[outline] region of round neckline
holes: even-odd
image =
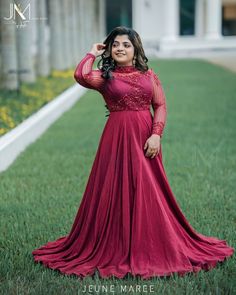
[[[135,71],[139,70],[133,65],[121,66],[119,66],[117,65],[115,69],[115,72],[129,73]]]

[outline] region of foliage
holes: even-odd
[[[43,106],[52,100],[63,91],[75,83],[73,76],[73,70],[61,71],[56,71],[54,70],[49,77],[39,77],[35,83],[30,84],[26,83],[22,83],[21,87],[19,92],[15,91],[5,90],[0,90],[0,136],[4,134],[9,131],[27,118],[38,110]]]

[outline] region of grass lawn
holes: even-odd
[[[32,250],[69,232],[80,203],[95,155],[100,137],[107,118],[105,104],[101,95],[90,89],[74,107],[53,124],[43,136],[28,148],[7,171],[0,174],[0,200],[1,204],[0,243],[0,276],[1,294],[33,294],[37,295],[54,294],[82,294],[82,286],[91,284],[154,285],[157,294],[236,294],[236,282],[235,255],[209,272],[202,271],[196,276],[192,275],[183,277],[159,278],[145,281],[135,278],[102,280],[96,275],[94,279],[88,277],[81,281],[74,276],[65,276],[34,262],[31,254]],[[236,219],[235,201],[236,165],[236,133],[235,129],[236,87],[236,75],[219,67],[197,60],[163,60],[150,62],[150,65],[160,77],[167,97],[167,122],[162,141],[163,161],[171,187],[182,210],[192,226],[203,234],[227,240],[229,245],[236,247],[235,227]],[[143,291],[135,294],[148,294]]]

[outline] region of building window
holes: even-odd
[[[132,27],[132,0],[119,0],[121,1],[106,0],[106,27],[107,35],[114,27],[121,26]]]
[[[194,35],[195,31],[195,0],[180,0],[180,35]]]
[[[227,36],[229,36],[236,35],[236,4],[225,4],[223,5],[222,18],[222,35]]]

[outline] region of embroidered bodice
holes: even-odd
[[[103,96],[109,111],[136,110],[149,110],[151,105],[154,111],[152,129],[152,134],[158,134],[162,137],[166,119],[167,112],[166,107],[166,101],[165,94],[159,79],[152,69],[150,69],[143,73],[134,66],[117,66],[112,73],[114,79],[108,80],[101,77],[101,70],[97,69],[93,69],[93,65],[96,58],[92,53],[87,53],[77,66],[74,75],[75,80],[84,87],[99,91]]]

